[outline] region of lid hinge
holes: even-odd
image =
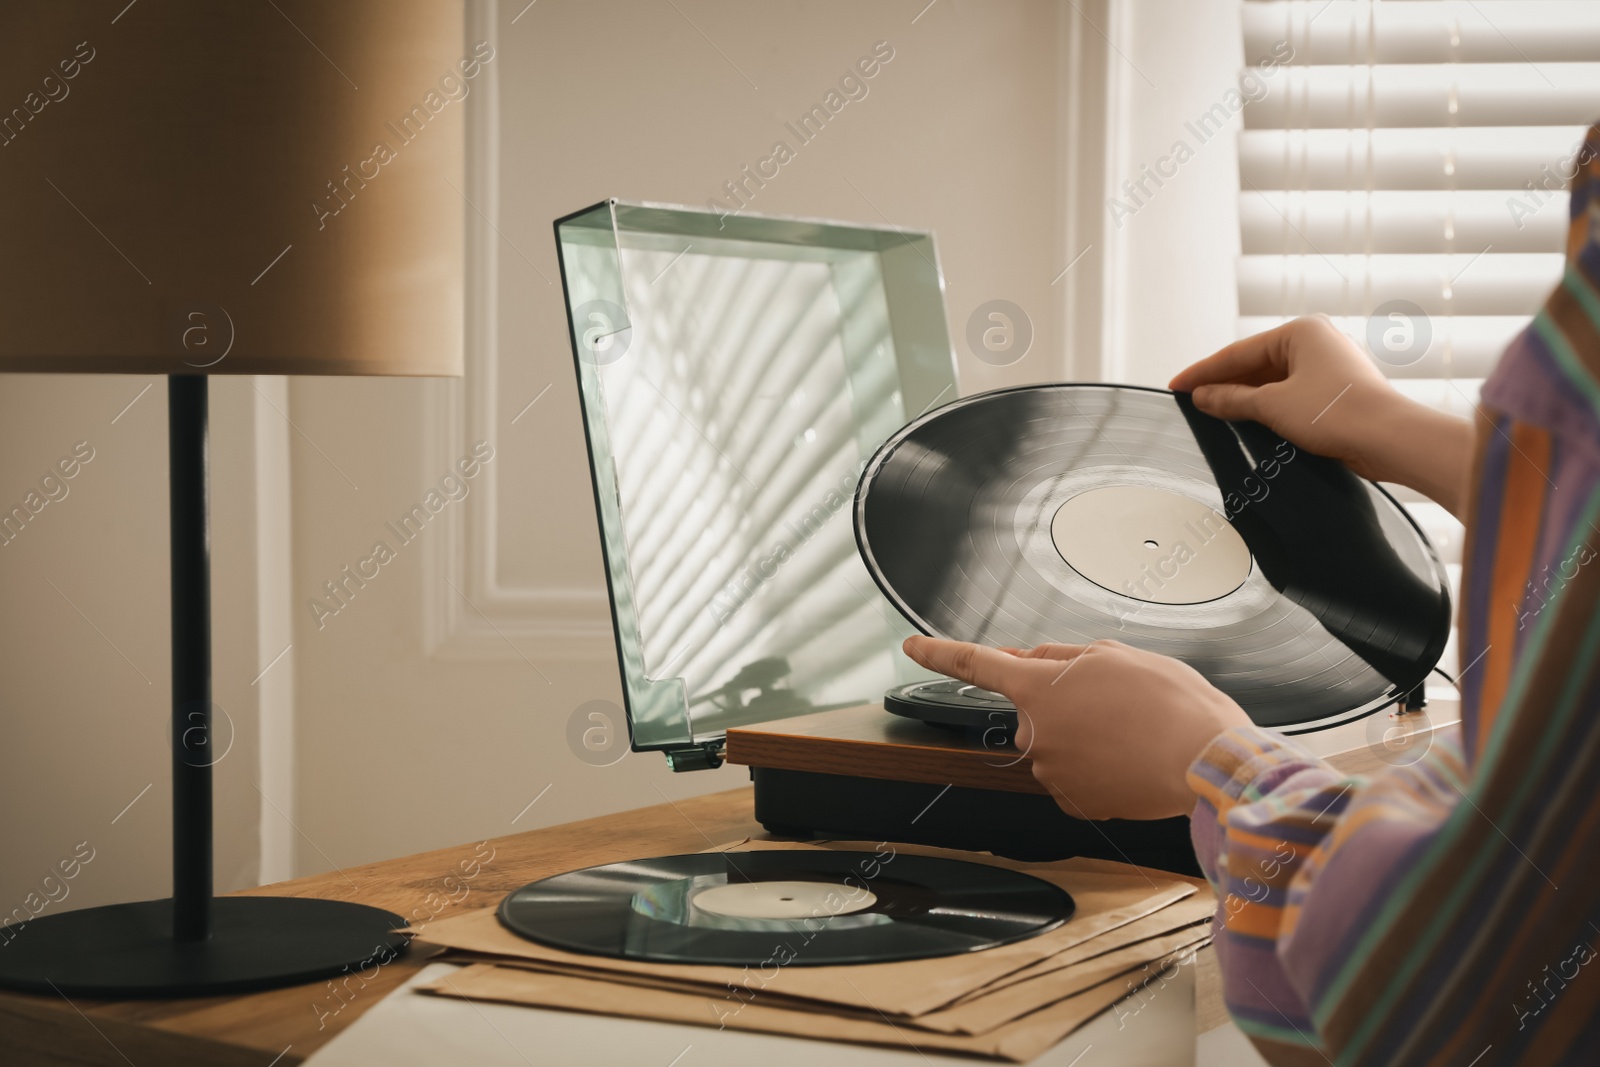
[[[670,768],[676,772],[715,769],[723,764],[725,757],[725,740],[718,739],[687,746],[666,750],[665,754]]]

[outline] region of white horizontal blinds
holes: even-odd
[[[1274,0],[1243,4],[1245,56],[1254,68],[1274,67],[1245,107],[1240,147],[1242,261],[1238,275],[1241,328],[1252,333],[1301,314],[1325,312],[1359,340],[1386,337],[1392,301],[1404,301],[1427,317],[1414,326],[1430,340],[1425,349],[1375,353],[1380,366],[1406,391],[1444,407],[1470,411],[1477,387],[1505,344],[1524,325],[1560,276],[1566,219],[1565,176],[1588,123],[1600,116],[1600,2],[1591,0]],[[1387,335],[1404,349],[1405,331]]]
[[[1509,340],[1524,327],[1561,275],[1567,216],[1566,176],[1589,123],[1600,117],[1600,0],[1252,0],[1243,4],[1244,53],[1257,80],[1244,79],[1244,127],[1239,141],[1241,252],[1238,282],[1242,334],[1258,332],[1300,315],[1323,312],[1368,349],[1398,388],[1436,407],[1471,415],[1481,382]],[[1455,564],[1460,530],[1438,507],[1415,501],[1412,512]]]
[[[1245,55],[1253,66],[1291,56],[1246,106],[1240,145],[1242,262],[1239,307],[1248,327],[1320,310],[1341,319],[1364,337],[1366,316],[1389,299],[1409,300],[1431,317],[1434,345],[1420,363],[1392,368],[1402,378],[1481,377],[1495,341],[1506,337],[1535,310],[1560,273],[1565,217],[1562,164],[1570,159],[1588,123],[1600,114],[1600,3],[1593,0],[1279,0],[1244,4]]]

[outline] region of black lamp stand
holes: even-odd
[[[404,949],[407,938],[394,932],[405,924],[401,916],[370,906],[314,898],[213,895],[210,594],[208,511],[208,396],[205,376],[169,376],[169,461],[171,529],[173,884],[172,899],[110,905],[40,917],[0,930],[0,988],[73,997],[171,997],[213,995],[306,982],[387,962]]]

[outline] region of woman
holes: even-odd
[[[1229,1011],[1274,1064],[1551,1064],[1600,1062],[1600,966],[1590,967],[1600,934],[1600,566],[1587,566],[1600,550],[1600,131],[1595,128],[1574,181],[1566,276],[1529,328],[1512,343],[1484,387],[1476,424],[1430,411],[1393,391],[1364,354],[1324,319],[1303,319],[1230,346],[1182,372],[1170,384],[1210,415],[1262,422],[1302,449],[1340,459],[1362,476],[1408,485],[1451,509],[1467,526],[1460,613],[1462,721],[1415,763],[1365,780],[1347,777],[1276,733],[1255,727],[1238,706],[1181,662],[1109,641],[1083,646],[1048,645],[1022,652],[912,637],[905,650],[923,666],[1008,695],[1023,712],[1018,741],[1069,813],[1091,818],[1154,818],[1190,812],[1195,849],[1221,901],[1214,933]]]

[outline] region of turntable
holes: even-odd
[[[916,631],[1009,646],[1112,637],[1184,657],[1241,701],[1260,724],[1291,730],[1341,722],[1407,698],[1437,660],[1448,626],[1448,599],[1433,550],[1383,491],[1311,455],[1277,462],[1269,496],[1234,509],[1233,493],[1261,483],[1275,445],[1262,428],[1210,420],[1170,393],[1109,386],[1043,386],[959,399],[934,242],[929,234],[824,221],[737,215],[610,200],[555,222],[632,748],[660,752],[676,771],[748,766],[759,820],[775,833],[905,841],[1040,860],[1084,854],[1197,874],[1185,820],[1083,822],[1064,815],[1011,742],[1017,713],[1002,697],[927,674],[899,650]],[[1203,562],[1138,594],[1122,588],[1167,534],[1187,521],[1218,530]],[[1381,547],[1382,566],[1358,581],[1329,558],[1330,530],[1342,546]],[[1405,626],[1388,624],[1398,597]],[[1202,635],[1174,633],[1200,619]],[[1289,684],[1297,701],[1270,697]]]

